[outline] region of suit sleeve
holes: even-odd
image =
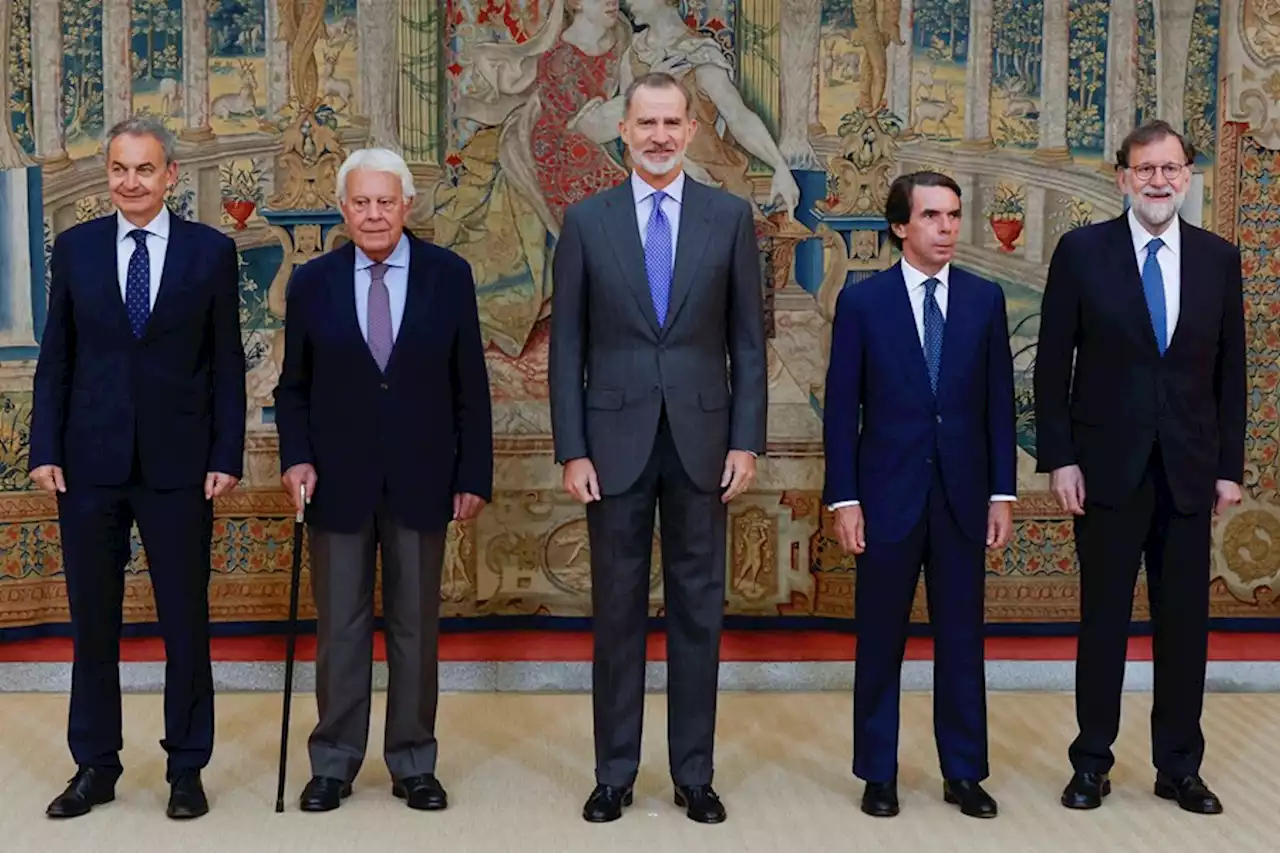
[[[63,465],[63,444],[72,375],[74,367],[75,335],[69,278],[66,262],[67,253],[73,250],[66,236],[62,234],[55,242],[51,259],[51,284],[45,327],[43,331],[34,379],[29,458],[29,469],[46,465]]]
[[[1243,483],[1247,405],[1247,391],[1243,294],[1241,262],[1239,249],[1231,246],[1226,277],[1226,301],[1223,307],[1218,351],[1215,368],[1215,391],[1217,396],[1220,457],[1217,478],[1237,483]]]
[[[471,266],[464,261],[457,276],[459,288],[457,300],[460,320],[451,357],[451,374],[457,441],[457,458],[454,486],[455,493],[470,493],[492,502],[493,486],[493,431],[490,389],[481,332],[476,292]]]
[[[246,373],[239,312],[239,282],[238,259],[234,242],[223,237],[218,255],[212,313],[213,439],[208,470],[241,478],[243,474],[243,461],[246,427]]]
[[[1079,277],[1072,264],[1070,240],[1063,238],[1052,255],[1042,302],[1039,333],[1033,383],[1035,400],[1037,471],[1044,474],[1076,463],[1070,420],[1070,392],[1074,354],[1079,322]]]
[[[767,358],[765,346],[763,293],[759,244],[756,240],[752,210],[744,203],[738,222],[732,260],[728,332],[731,384],[731,410],[729,444],[730,449],[762,454],[766,451],[767,419]]]
[[[549,356],[549,397],[555,459],[561,463],[588,456],[585,422],[585,397],[584,384],[587,335],[588,298],[582,242],[576,207],[566,211],[560,236],[555,247],[553,261],[553,286]]]
[[[857,462],[860,433],[860,417],[863,387],[863,345],[855,285],[844,289],[837,301],[826,379],[823,425],[824,441],[824,476],[823,505],[859,501]]]
[[[278,433],[282,473],[299,464],[315,464],[309,432],[310,412],[310,391],[312,383],[313,354],[308,325],[306,298],[314,283],[307,280],[312,277],[311,270],[304,266],[295,270],[287,287],[284,331],[285,349],[281,373],[274,391],[275,419]]]
[[[1016,425],[1013,362],[1010,343],[1006,301],[1003,291],[995,284],[996,292],[988,337],[987,368],[987,433],[989,442],[990,488],[993,495],[1016,496]]]

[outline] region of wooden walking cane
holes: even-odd
[[[275,813],[284,812],[284,799],[292,689],[295,652],[300,580],[306,498],[306,487],[304,483],[300,488],[300,501],[295,520],[293,543],[293,554],[286,656],[277,794]]]

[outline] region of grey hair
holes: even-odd
[[[407,201],[413,199],[416,193],[412,175],[406,163],[400,155],[386,148],[366,148],[353,151],[342,164],[337,174],[337,194],[339,201],[345,203],[347,199],[347,176],[354,171],[383,172],[393,174],[400,179],[403,198]]]
[[[103,155],[109,157],[110,144],[120,135],[150,136],[162,144],[166,166],[175,161],[177,139],[175,135],[159,118],[135,114],[117,123],[107,131],[103,144]]]

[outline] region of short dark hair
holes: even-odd
[[[1166,121],[1157,119],[1146,122],[1131,131],[1122,141],[1116,153],[1116,169],[1124,169],[1130,166],[1129,158],[1132,148],[1136,146],[1143,146],[1158,142],[1168,137],[1172,137],[1178,140],[1182,148],[1185,161],[1183,165],[1192,166],[1196,156],[1196,148],[1185,136],[1178,132]]]
[[[885,218],[889,226],[889,239],[896,248],[902,249],[902,239],[893,230],[893,226],[897,224],[905,225],[910,221],[914,190],[918,187],[941,187],[951,190],[959,200],[962,196],[960,187],[956,181],[949,176],[935,171],[922,170],[899,176],[891,184],[885,204]]]
[[[673,75],[664,72],[649,72],[634,79],[625,91],[624,100],[624,116],[629,114],[635,92],[642,87],[658,89],[673,88],[678,89],[684,96],[685,100],[687,117],[692,117],[693,105],[688,94]]]

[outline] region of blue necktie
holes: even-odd
[[[146,242],[147,232],[141,229],[135,229],[128,234],[136,242],[136,247],[130,259],[127,270],[125,303],[130,324],[135,337],[141,337],[148,321],[150,310],[150,260]]]
[[[937,278],[928,278],[925,283],[924,318],[924,348],[931,389],[936,394],[937,390],[945,320],[936,298],[936,289],[940,282]]]
[[[645,263],[648,280],[655,311],[660,327],[665,324],[669,303],[672,273],[672,259],[673,255],[672,238],[670,223],[662,209],[662,202],[666,194],[658,190],[651,196],[653,203],[646,231],[645,252]]]
[[[1147,245],[1147,254],[1142,270],[1143,287],[1146,298],[1158,348],[1161,355],[1165,353],[1167,342],[1167,320],[1163,276],[1157,257],[1159,249],[1166,244],[1159,238],[1153,238]]]

